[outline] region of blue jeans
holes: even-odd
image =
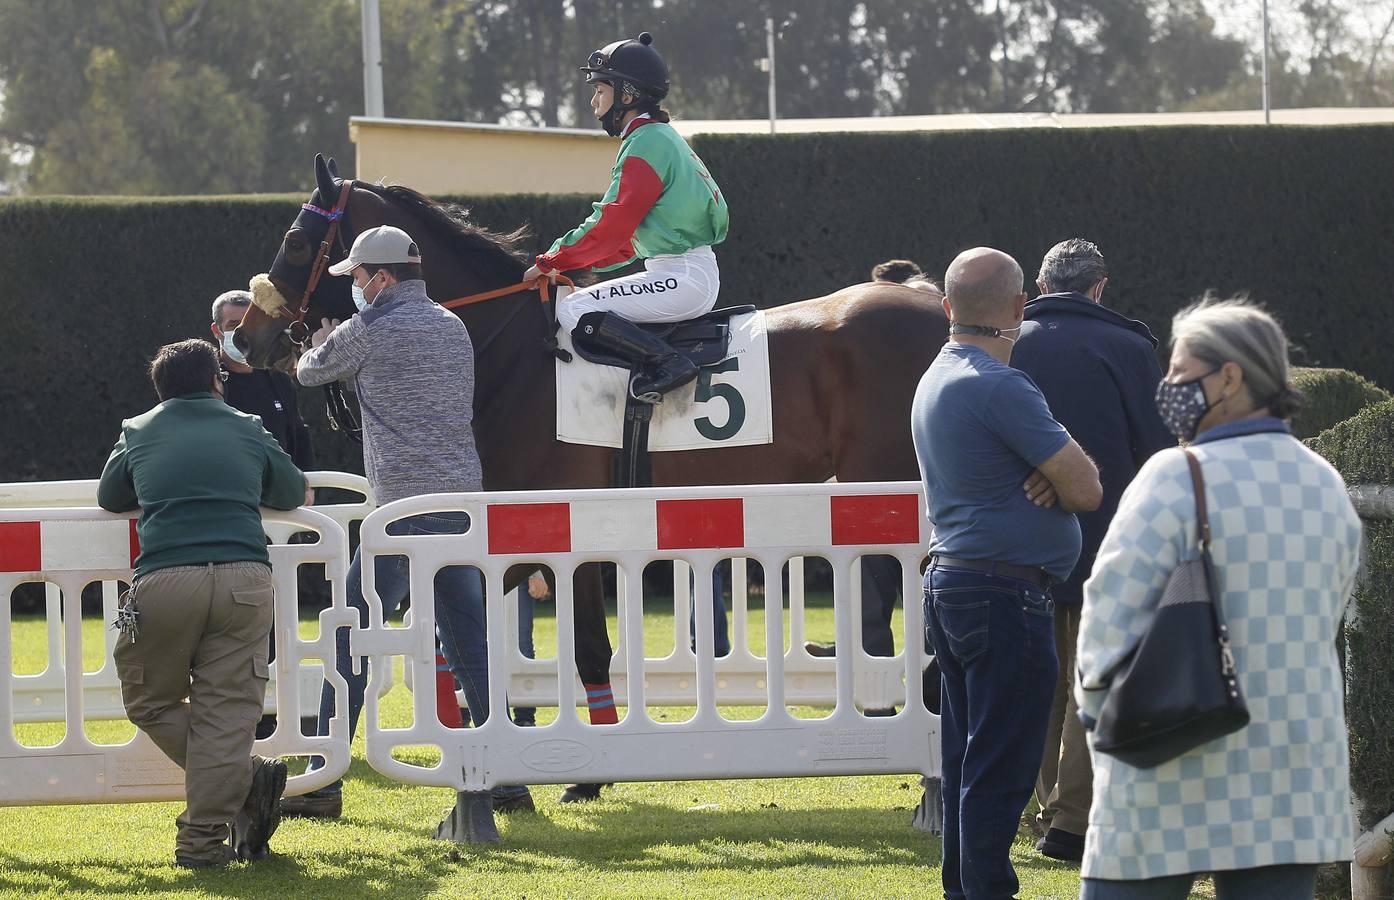
[[[474,567],[452,566],[439,569],[434,580],[436,628],[442,652],[456,681],[463,686],[473,721],[480,724],[488,719],[488,676],[483,583],[479,571]],[[409,570],[406,556],[378,556],[375,560],[375,586],[382,603],[384,618],[394,612],[409,593]],[[355,734],[363,704],[367,677],[365,658],[359,658],[360,675],[353,674],[349,649],[349,628],[339,628],[336,633],[336,669],[347,681],[349,694],[350,741]],[[468,531],[469,515],[462,513],[422,514],[390,523],[386,529],[391,535],[460,534]],[[368,611],[362,592],[361,549],[354,554],[346,579],[347,602],[359,611],[360,627],[368,625]],[[327,680],[323,685],[317,733],[328,735],[329,722],[335,713],[335,690]],[[341,781],[322,789],[317,793],[333,793],[341,790]],[[322,767],[323,758],[311,758],[311,769]]]
[[[1053,626],[1053,604],[1048,590],[1022,580],[933,564],[926,575],[925,608],[926,629],[941,669],[941,732],[944,810],[943,862],[942,877],[945,898],[983,900],[1014,897],[1020,886],[1008,856],[1022,813],[1032,794],[1040,764],[1057,671]]]
[[[1213,873],[1217,900],[1311,900],[1315,893],[1318,865],[1278,865]],[[1085,878],[1081,885],[1080,900],[1184,900],[1189,896],[1197,872],[1143,880],[1118,881]]]
[[[730,561],[721,560],[713,568],[713,621],[714,655],[718,657],[728,656],[731,650],[727,610],[724,601],[724,591],[725,573],[730,571]],[[690,604],[689,618],[691,645],[695,653],[696,645],[695,601]],[[689,589],[691,597],[695,600],[695,570],[689,570]]]
[[[862,643],[864,651],[871,656],[886,657],[895,656],[894,641],[891,624],[894,607],[900,591],[901,581],[901,567],[894,557],[876,555],[863,557],[861,561],[862,621]]]

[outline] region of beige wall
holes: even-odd
[[[599,196],[606,190],[618,142],[598,129],[530,128],[438,121],[355,117],[350,120],[350,137],[357,145],[358,179],[406,184],[430,195],[446,194],[535,193],[573,192]],[[944,129],[1055,128],[1198,124],[1263,126],[1263,112],[1256,110],[1198,113],[1106,115],[1007,114],[801,119],[780,120],[777,127],[782,134],[839,131],[926,131]],[[1319,125],[1394,122],[1394,108],[1344,108],[1273,110],[1273,124]],[[767,120],[698,121],[677,119],[672,124],[685,138],[700,133],[768,134]]]
[[[357,148],[357,179],[404,184],[430,195],[450,194],[535,193],[575,192],[599,196],[606,190],[619,142],[601,132],[566,129],[520,129],[458,123],[352,118],[349,133]]]

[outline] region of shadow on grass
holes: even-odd
[[[305,896],[349,897],[382,892],[396,896],[425,896],[444,878],[451,876],[457,867],[442,854],[420,855],[404,866],[400,847],[366,847],[358,845],[315,855],[313,867],[291,856],[274,856],[257,864],[238,863],[219,869],[189,870],[174,867],[173,862],[140,864],[103,857],[40,864],[18,858],[0,848],[0,896],[56,895],[65,897],[85,895],[105,897],[186,892],[199,897],[235,898]]]

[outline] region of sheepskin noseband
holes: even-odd
[[[249,288],[253,304],[270,316],[276,316],[286,304],[286,300],[280,292],[271,281],[268,274],[262,273],[254,276],[250,281]]]

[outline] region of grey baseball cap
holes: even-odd
[[[328,272],[335,276],[348,274],[356,267],[367,264],[386,264],[421,263],[422,259],[417,245],[406,232],[393,226],[383,225],[364,232],[357,237],[345,259],[329,267]]]

